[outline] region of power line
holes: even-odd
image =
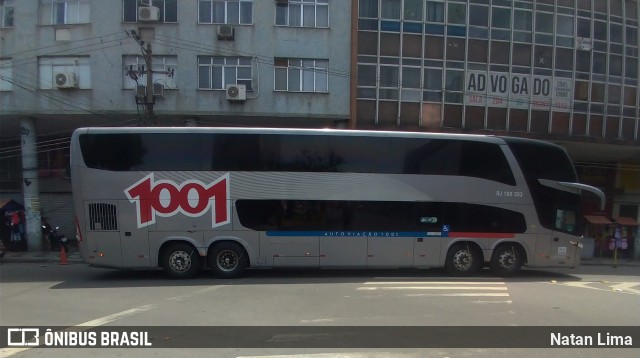
[[[67,48],[55,52],[51,52],[44,54],[39,54],[35,56],[28,57],[19,59],[16,61],[7,62],[6,64],[0,65],[0,69],[5,68],[14,67],[18,67],[32,62],[40,57],[44,57],[57,55],[72,56],[77,56],[79,55],[71,52],[89,49],[91,52],[91,48],[95,46],[100,46],[96,49],[101,49],[104,45],[115,42],[119,42],[123,40],[127,40],[127,37],[123,37],[112,40],[106,41],[102,41],[95,43],[87,44],[75,47]],[[105,37],[110,37],[121,32],[102,36],[93,39]],[[53,46],[45,47],[38,50],[40,50],[61,45],[55,45]],[[80,42],[83,42],[87,40],[77,40]],[[30,52],[36,50],[27,50]],[[11,56],[15,57],[15,53]]]

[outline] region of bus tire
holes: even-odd
[[[164,250],[162,258],[162,266],[164,271],[169,277],[177,279],[190,278],[196,275],[199,270],[200,264],[200,257],[198,251],[191,245],[184,243],[175,243],[172,244]]]
[[[513,276],[519,272],[523,263],[522,255],[519,249],[516,245],[501,245],[494,250],[491,261],[490,266],[493,273],[500,276]]]
[[[234,242],[221,242],[212,248],[208,256],[208,266],[215,277],[232,278],[241,276],[248,265],[248,255],[242,246]]]
[[[469,244],[462,243],[451,246],[447,254],[445,266],[446,270],[450,275],[457,276],[470,276],[477,272],[482,267],[482,259],[481,255],[475,247]]]

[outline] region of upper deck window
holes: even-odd
[[[362,173],[444,175],[475,177],[515,185],[515,179],[500,146],[496,144],[470,140],[384,137],[309,135],[187,133],[180,134],[165,133],[121,133],[117,134],[85,134],[80,136],[81,148],[86,165],[92,168],[116,171],[170,171],[175,170],[194,171],[203,170],[228,171],[339,172]]]

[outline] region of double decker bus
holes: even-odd
[[[220,277],[237,277],[249,268],[305,267],[310,268],[444,268],[453,275],[470,275],[487,265],[499,275],[513,275],[523,267],[576,267],[580,260],[580,200],[583,192],[595,193],[604,204],[604,194],[597,188],[578,183],[573,165],[565,151],[557,145],[530,139],[492,136],[372,131],[236,128],[77,128],[71,142],[71,175],[81,257],[91,266],[119,268],[162,268],[171,278],[189,278],[205,267]]]

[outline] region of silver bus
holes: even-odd
[[[604,204],[604,194],[599,189],[578,183],[575,170],[566,152],[557,145],[530,139],[493,136],[373,131],[237,128],[127,128],[79,128],[73,133],[71,145],[71,172],[80,251],[84,261],[93,266],[119,268],[162,268],[170,277],[187,279],[206,267],[219,277],[237,277],[247,269],[291,267],[322,268],[425,268],[444,267],[452,275],[470,275],[487,265],[499,275],[513,275],[523,267],[576,267],[580,260],[580,202],[583,192],[595,193]]]

